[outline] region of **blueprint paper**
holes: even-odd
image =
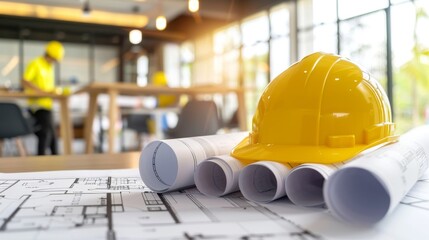
[[[270,161],[259,161],[246,166],[241,170],[239,178],[239,186],[240,190],[245,197],[250,200],[260,203],[267,203],[273,201],[282,197],[286,196],[285,187],[285,180],[292,166]]]
[[[323,193],[323,187],[325,180],[337,170],[344,163],[324,165],[326,164],[318,164],[311,163],[307,164],[303,164],[292,169],[288,175],[285,180],[285,187],[286,193],[291,202],[299,206],[311,207],[324,206],[325,204]]]
[[[194,175],[195,184],[198,190],[202,193],[208,196],[212,196],[219,197],[239,190],[238,180],[240,171],[244,166],[240,161],[233,157],[229,155],[224,155],[220,156],[211,157],[204,161],[199,164]]]
[[[368,227],[358,227],[341,222],[331,216],[327,210],[320,208],[307,208],[297,207],[284,198],[269,204],[260,204],[248,201],[238,192],[222,198],[213,198],[202,195],[195,188],[167,193],[156,193],[147,188],[141,180],[138,169],[130,170],[74,171],[28,173],[10,174],[0,174],[0,239],[64,240],[73,239],[87,240],[100,239],[123,240],[146,239],[152,240],[193,239],[297,239],[315,240],[319,239],[366,240],[413,239],[429,239],[427,224],[429,220],[429,172],[424,175],[402,201],[393,213],[378,224]]]
[[[148,144],[143,150],[140,159],[139,167],[141,176],[145,184],[154,191],[159,192],[165,192],[190,187],[194,185],[194,173],[196,168],[199,163],[208,158],[214,156],[228,154],[248,133],[241,132],[228,134],[197,137],[175,139],[155,141]]]
[[[338,162],[340,163],[327,164],[306,163],[293,168],[286,178],[285,186],[286,188],[286,193],[291,202],[299,206],[312,207],[325,207],[325,202],[323,194],[323,187],[326,181],[332,174],[347,162]],[[383,146],[382,144],[373,147],[362,152],[358,155],[365,155]]]
[[[361,224],[372,224],[379,221],[394,210],[396,206],[428,168],[429,158],[429,126],[423,126],[414,129],[406,133],[400,138],[398,142],[386,146],[364,155],[359,156],[354,159],[336,172],[328,179],[324,188],[324,195],[328,207],[335,216],[344,221]]]

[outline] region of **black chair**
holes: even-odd
[[[13,103],[4,102],[0,102],[0,154],[1,156],[2,144],[5,139],[17,138],[16,141],[20,155],[23,156],[27,155],[24,145],[18,137],[28,135],[33,133],[32,128],[30,125],[29,120],[24,117],[22,110],[17,104]]]
[[[221,122],[219,118],[218,111],[217,107],[214,101],[196,100],[190,100],[182,109],[178,117],[178,121],[176,127],[167,131],[167,136],[170,138],[178,138],[198,136],[209,135],[213,135],[218,131],[221,126]]]
[[[123,123],[123,130],[127,129],[131,129],[137,133],[137,144],[139,150],[143,145],[142,139],[145,135],[149,135],[150,133],[149,126],[149,122],[152,118],[151,115],[145,114],[137,114],[132,113],[128,114],[124,114],[122,117]],[[125,140],[123,135],[121,138],[122,151],[125,151]]]

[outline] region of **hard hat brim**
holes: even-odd
[[[278,144],[265,144],[259,143],[253,144],[249,144],[249,137],[247,137],[243,140],[232,150],[231,155],[244,163],[249,164],[258,161],[265,160],[269,160],[282,163],[317,163],[326,164],[337,163],[349,160],[364,150],[371,148],[384,143],[385,144],[397,141],[400,136],[390,136],[381,139],[370,144],[362,144],[347,148],[335,148],[324,146],[310,146],[296,145],[286,146]]]

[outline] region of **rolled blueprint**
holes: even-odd
[[[219,135],[174,139],[154,141],[148,144],[143,150],[140,157],[139,168],[141,177],[146,186],[156,192],[165,192],[189,187],[194,185],[194,172],[198,164],[202,161],[210,157],[229,153],[235,145],[239,143],[248,133],[240,132],[242,133],[235,133]]]
[[[249,165],[242,169],[239,178],[239,187],[244,197],[249,200],[256,202],[263,203],[267,203],[282,197],[286,195],[285,188],[285,179],[289,171],[290,167],[280,163],[268,161],[260,161]]]
[[[295,204],[300,206],[311,207],[324,206],[325,204],[323,193],[323,187],[325,180],[337,170],[337,169],[344,164],[331,164],[329,165],[308,163],[310,164],[303,164],[292,169],[285,180],[285,187],[286,193],[291,202]]]
[[[239,174],[241,170],[244,166],[240,161],[228,155],[223,155],[209,158],[198,165],[194,175],[195,184],[199,191],[204,194],[208,196],[214,196],[219,197],[239,190],[238,182]]]
[[[333,174],[327,181],[324,188],[324,194],[326,203],[333,215],[342,220],[353,223],[362,224],[372,224],[379,221],[388,214],[391,213],[401,200],[422,175],[428,167],[429,155],[429,126],[423,126],[414,129],[401,136],[398,142],[386,146],[364,155],[357,157]]]

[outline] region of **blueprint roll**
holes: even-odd
[[[227,154],[249,133],[240,132],[242,133],[235,133],[219,135],[174,139],[154,141],[150,143],[143,149],[140,157],[139,168],[140,174],[143,181],[147,187],[156,192],[165,192],[190,187],[194,185],[194,173],[198,164],[209,157],[220,155]]]
[[[320,164],[303,164],[294,168],[293,168],[286,178],[285,183],[285,187],[286,193],[290,201],[296,205],[300,206],[311,207],[320,207],[325,205],[323,194],[323,186],[327,178],[331,175],[337,170],[339,166],[334,164],[330,165]]]
[[[211,157],[204,161],[199,164],[195,172],[194,176],[195,184],[198,190],[202,193],[208,196],[212,196],[219,197],[239,190],[238,182],[239,174],[241,170],[244,166],[240,161],[235,158],[228,155],[219,156]]]
[[[240,190],[245,198],[252,201],[260,203],[267,203],[275,200],[282,197],[286,196],[285,187],[285,179],[290,170],[290,167],[280,163],[268,161],[259,161],[261,162],[256,162],[245,167],[242,170],[239,177],[239,186]]]
[[[387,215],[393,211],[400,201],[423,174],[428,167],[429,157],[429,126],[423,126],[414,129],[401,136],[398,142],[383,147],[366,154],[357,157],[337,171],[327,180],[324,189],[325,200],[328,207],[334,216],[344,221],[359,224],[373,224],[381,220]]]

